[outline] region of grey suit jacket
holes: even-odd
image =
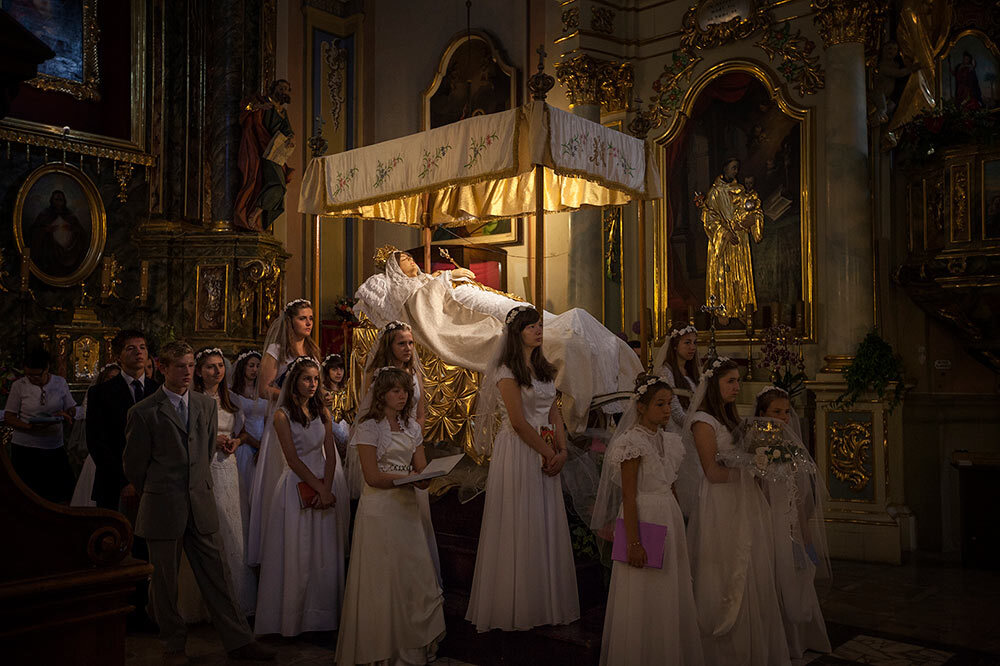
[[[218,516],[212,489],[210,462],[216,447],[217,425],[217,406],[214,400],[200,393],[189,391],[188,408],[189,428],[182,424],[167,394],[162,388],[133,406],[128,412],[123,466],[126,477],[141,494],[135,528],[136,535],[149,539],[176,539],[182,536],[187,526],[189,513],[193,515],[195,528],[204,535],[218,530]]]

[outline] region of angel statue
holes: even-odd
[[[525,303],[478,283],[473,272],[464,268],[424,273],[409,254],[387,245],[379,249],[375,256],[377,273],[366,280],[357,290],[355,312],[366,316],[377,328],[397,319],[412,326],[414,339],[448,363],[481,373],[487,369],[491,350],[503,334],[505,317],[511,309]],[[584,309],[575,308],[561,314],[543,313],[545,356],[557,366],[556,388],[562,393],[564,418],[572,433],[584,430],[591,401],[597,395],[632,389],[635,376],[643,370],[640,360],[626,342],[607,329]]]

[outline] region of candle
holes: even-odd
[[[23,251],[21,267],[20,282],[20,291],[23,293],[27,293],[29,289],[30,265],[31,267],[30,252],[30,248],[25,248]]]

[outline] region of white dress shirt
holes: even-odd
[[[141,383],[144,392],[143,397],[147,397],[148,395],[146,381],[144,372],[139,378],[129,376],[125,371],[121,371],[120,375],[125,381],[129,389],[133,396],[133,400],[137,403],[133,382],[137,380]]]
[[[170,401],[175,411],[179,416],[179,406],[183,404],[185,413],[190,419],[189,406],[189,400],[190,390],[185,391],[183,394],[178,394],[170,390],[164,385],[163,389]],[[184,427],[187,427],[186,422]]]

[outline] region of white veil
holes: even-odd
[[[400,319],[404,313],[404,304],[412,295],[432,278],[421,271],[413,278],[406,275],[399,266],[398,260],[400,252],[396,251],[387,259],[384,271],[371,276],[356,290],[355,297],[359,300],[354,307],[355,314],[364,313],[373,324],[380,329],[392,321]]]
[[[678,329],[672,331],[668,334],[663,343],[657,350],[654,356],[652,368],[653,372],[658,374],[660,369],[666,362],[666,358],[671,341],[675,338],[692,333],[698,333],[697,329],[692,324],[688,326]]]
[[[259,566],[261,562],[267,517],[270,513],[274,492],[283,474],[289,469],[273,426],[274,415],[278,406],[283,405],[288,391],[292,389],[290,382],[284,381],[291,364],[282,367],[279,359],[279,370],[275,381],[281,384],[278,398],[269,404],[250,494],[250,515],[246,557],[248,566]],[[345,553],[350,519],[350,506],[343,464],[334,447],[334,453],[337,457],[337,472],[332,487],[332,491],[337,500],[335,507],[338,526],[338,536]],[[311,357],[299,357],[312,361],[319,366],[319,362]],[[269,329],[268,338],[272,335]]]

